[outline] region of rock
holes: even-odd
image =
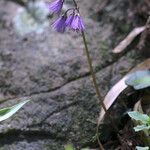
[[[72,33],[68,31],[64,34],[55,33],[49,26],[42,34],[38,35],[34,33],[23,36],[17,35],[10,21],[11,11],[15,12],[13,7],[18,8],[19,6],[11,2],[5,2],[5,0],[1,0],[0,5],[0,14],[5,14],[5,21],[10,24],[1,28],[0,33],[0,99],[9,99],[0,105],[1,107],[10,106],[24,99],[24,97],[30,97],[32,101],[24,107],[13,117],[0,124],[0,150],[59,150],[64,150],[64,145],[70,142],[77,146],[78,148],[91,145],[91,139],[95,134],[96,120],[99,110],[99,103],[96,98],[89,71],[85,55],[83,51],[84,47],[81,38],[78,33]],[[99,22],[95,19],[93,21],[94,10],[91,10],[91,6],[97,3],[97,0],[90,1],[84,0],[80,3],[87,27],[86,34],[91,54],[96,72],[101,93],[103,97],[111,86],[117,81],[132,67],[140,61],[137,53],[132,45],[133,50],[129,51],[125,54],[115,57],[111,52],[112,47],[116,41],[117,29],[114,30],[117,19],[113,16],[108,16],[107,20],[105,17]],[[118,6],[117,8],[113,9],[109,13],[122,15],[122,19],[126,16]],[[119,4],[123,1],[116,0]],[[121,68],[124,72],[119,72]],[[73,4],[67,3],[68,6]],[[107,10],[104,15],[108,14]],[[110,3],[109,6],[114,4]],[[125,36],[121,34],[120,36]]]

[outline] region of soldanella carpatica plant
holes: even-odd
[[[95,71],[94,69],[92,60],[90,55],[89,50],[85,33],[86,27],[84,21],[80,12],[80,9],[76,0],[72,0],[74,6],[62,13],[62,9],[65,2],[65,0],[54,0],[53,2],[48,4],[49,11],[53,14],[57,14],[55,15],[59,17],[52,23],[53,30],[54,29],[59,32],[63,33],[68,29],[71,31],[76,32],[81,36],[83,40],[84,50],[85,56],[86,54],[88,64],[92,79],[96,94],[100,104],[111,121],[112,123],[112,125],[116,131],[118,130],[111,116],[107,113],[107,109],[104,103],[103,104],[103,99],[101,94],[99,90],[98,84],[96,78]],[[104,148],[101,142],[98,137],[99,134],[96,134],[100,150],[104,150]],[[97,126],[96,133],[98,133],[99,129],[98,131],[99,123]]]

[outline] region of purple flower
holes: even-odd
[[[73,13],[71,14],[70,14],[66,21],[66,26],[70,27],[74,18],[74,13]]]
[[[53,13],[55,13],[59,14],[60,13],[63,6],[64,0],[57,0],[53,2],[48,5],[49,10]]]
[[[67,17],[68,16],[64,15],[62,16],[55,21],[52,25],[53,28],[57,30],[55,31],[61,32],[61,33],[65,32],[66,26],[66,22],[65,24]]]
[[[84,31],[85,29],[85,27],[82,19],[80,15],[79,14],[73,15],[75,14],[71,14],[66,21],[66,25],[70,28],[75,31]]]

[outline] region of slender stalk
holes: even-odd
[[[85,48],[85,52],[87,57],[87,59],[89,66],[90,71],[92,76],[93,83],[96,93],[98,99],[100,103],[100,104],[104,110],[106,114],[109,118],[115,131],[118,132],[118,128],[115,124],[111,116],[107,111],[107,109],[103,101],[103,99],[100,93],[98,85],[96,78],[96,76],[93,68],[92,61],[91,57],[90,56],[88,48],[86,39],[85,34],[82,30],[82,36]],[[99,122],[97,125],[97,128],[99,128]]]
[[[92,58],[91,60],[89,52],[86,39],[84,31],[82,31],[82,34],[81,32],[83,40],[85,48],[85,52],[87,57],[87,59],[89,66],[90,71],[92,76],[93,82],[96,92],[96,94],[99,100],[100,104],[103,108],[106,114],[107,112],[107,110],[105,105],[102,100],[102,97],[99,91],[98,85],[96,79],[96,78],[92,64]],[[78,6],[76,0],[73,0],[75,7],[78,8]],[[77,10],[80,14],[79,9],[77,9]]]
[[[96,136],[97,140],[100,150],[105,150],[99,138],[99,125],[97,125],[96,130]]]
[[[86,54],[89,67],[89,69],[91,73],[92,78],[94,87],[96,92],[97,97],[99,100],[100,104],[104,110],[105,112],[108,116],[111,121],[113,126],[116,131],[118,131],[118,129],[113,121],[113,120],[110,115],[111,114],[107,113],[107,109],[103,101],[103,99],[100,93],[98,85],[96,78],[96,76],[93,68],[92,61],[91,57],[90,56],[89,49],[88,48],[86,39],[84,31],[81,32],[81,33],[83,40],[83,41],[85,48],[85,54]],[[104,150],[104,148],[99,138],[98,132],[99,128],[99,122],[97,125],[96,131],[96,135],[100,149],[100,150]],[[73,0],[75,6],[78,12],[80,13],[79,10],[78,5],[76,1],[77,0]]]
[[[73,0],[75,6],[77,9],[78,6],[75,0]]]
[[[85,48],[85,52],[87,57],[87,59],[89,66],[90,71],[92,76],[93,82],[95,89],[97,97],[99,100],[100,104],[104,110],[106,115],[107,115],[112,123],[113,127],[114,127],[115,131],[118,131],[118,129],[113,120],[111,116],[108,112],[106,107],[103,101],[102,95],[101,94],[99,90],[98,84],[97,82],[95,73],[93,67],[92,63],[92,59],[90,57],[89,50],[88,48],[86,39],[84,31],[82,31],[82,36]],[[75,0],[72,1],[74,1],[77,8],[78,8],[77,4]]]
[[[85,36],[85,34],[86,33],[82,32],[82,36],[85,48],[85,52],[87,57],[87,62],[88,60],[89,67],[92,77],[93,82],[96,92],[98,98],[100,103],[106,113],[107,111],[106,107],[102,100],[102,97],[99,91],[99,88],[97,83],[96,78],[92,64],[92,60],[91,60],[88,48],[87,43]]]
[[[97,95],[101,105],[102,105],[103,108],[106,113],[107,111],[107,110],[102,100],[102,97],[99,91],[98,85],[96,81],[96,78],[92,64],[92,60],[91,60],[88,48],[87,43],[85,36],[84,31],[82,31],[82,35],[83,41],[85,47],[85,51],[87,58],[87,59],[89,66],[90,71],[92,76],[93,82],[96,92]],[[99,126],[97,123],[96,132],[96,136],[99,146],[100,150],[105,150],[99,138],[98,132]],[[76,2],[76,0],[73,0],[75,6],[78,12],[80,13],[79,10],[78,6]]]
[[[98,85],[96,79],[96,78],[92,64],[92,60],[91,60],[88,48],[87,43],[84,32],[82,32],[82,36],[85,48],[85,53],[87,57],[87,59],[89,66],[90,71],[92,76],[93,82],[96,92],[96,94],[98,98],[101,105],[106,112],[107,112],[107,110],[103,102],[102,101],[102,97],[99,91]],[[101,150],[104,150],[104,148],[101,142],[100,141],[98,133],[99,125],[97,125],[96,131],[96,135],[99,146]]]

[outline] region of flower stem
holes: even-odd
[[[102,103],[102,98],[100,93],[99,90],[98,85],[96,81],[96,78],[92,64],[92,60],[91,60],[88,48],[87,43],[85,36],[85,34],[86,33],[82,32],[83,44],[84,42],[86,57],[87,55],[87,59],[89,66],[90,71],[92,76],[93,82],[96,92],[96,93],[101,105],[106,112],[107,112],[107,110],[103,102]],[[102,144],[99,139],[98,128],[98,124],[96,130],[96,135],[100,149],[103,150],[104,150],[104,148]]]
[[[92,78],[94,87],[96,92],[97,97],[100,103],[100,104],[109,118],[110,119],[115,130],[118,131],[118,129],[114,122],[113,121],[113,120],[110,114],[108,112],[107,114],[107,109],[103,101],[103,99],[99,90],[98,84],[97,82],[95,73],[93,68],[92,59],[91,59],[87,43],[84,31],[81,32],[81,33],[83,40],[83,41],[85,48],[85,54],[86,54],[89,67],[89,69],[91,73]],[[96,135],[100,149],[100,150],[104,150],[104,148],[99,138],[99,133],[98,135],[99,127],[99,122],[97,125],[96,131]],[[75,6],[78,12],[80,13],[79,10],[78,5],[76,1],[77,0],[73,0]]]
[[[73,1],[76,8],[78,7],[77,2],[74,0]]]
[[[91,60],[88,48],[87,43],[85,36],[85,34],[86,33],[82,32],[82,36],[85,48],[85,52],[87,57],[87,62],[88,60],[89,67],[92,77],[93,82],[96,92],[98,98],[100,103],[106,113],[107,111],[106,107],[102,100],[102,97],[99,91],[98,85],[96,79],[96,78],[92,64],[92,60]]]
[[[96,93],[98,99],[100,104],[104,110],[106,115],[107,115],[112,123],[112,125],[114,129],[114,130],[118,132],[118,129],[113,120],[111,116],[107,111],[107,109],[103,101],[103,99],[100,93],[98,85],[96,78],[96,76],[93,68],[92,61],[91,56],[90,58],[89,50],[88,48],[86,39],[84,31],[82,31],[82,35],[83,41],[85,47],[85,51],[87,58],[87,62],[88,60],[89,67],[91,74],[93,82],[93,83]],[[99,122],[98,125],[96,126],[99,126]]]

